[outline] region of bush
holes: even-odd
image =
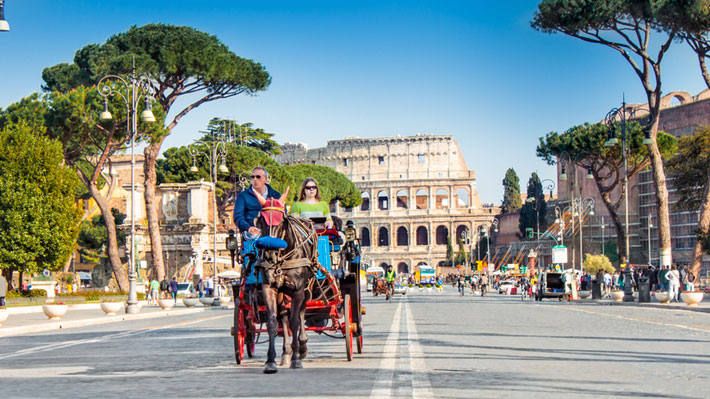
[[[591,275],[595,275],[600,271],[605,272],[614,273],[615,269],[612,265],[610,260],[604,255],[596,255],[586,254],[583,266],[584,270],[588,272]]]
[[[31,298],[36,298],[47,297],[47,291],[40,289],[33,289],[31,290],[16,290],[8,291],[6,297],[7,299],[24,297]]]

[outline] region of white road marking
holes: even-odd
[[[4,355],[0,355],[0,360],[14,357],[60,349],[83,344],[99,342],[114,338],[118,338],[140,334],[168,328],[176,326],[181,326],[199,323],[209,320],[225,317],[231,317],[231,315],[221,315],[198,319],[198,320],[174,323],[156,327],[149,327],[141,329],[106,335],[94,338],[79,340],[66,341],[53,344],[37,346],[37,347],[23,349],[16,352]]]
[[[392,394],[392,386],[396,362],[397,349],[400,331],[402,303],[400,300],[395,311],[393,320],[387,340],[383,349],[382,358],[379,367],[379,371],[371,392],[370,399],[384,399],[391,398]]]
[[[691,327],[683,325],[671,323],[667,323],[659,322],[641,318],[628,317],[589,310],[572,308],[568,307],[561,307],[545,305],[536,305],[547,307],[551,309],[567,310],[581,312],[598,315],[601,315],[614,318],[632,321],[642,322],[659,325],[671,327],[675,327],[695,331],[699,331],[708,333],[710,330],[706,329]]]
[[[424,354],[418,339],[418,335],[412,313],[408,302],[405,302],[405,308],[407,323],[408,346],[411,364],[411,373],[409,374],[412,379],[412,384],[413,390],[412,397],[416,399],[419,398],[434,398],[432,387],[426,372],[427,370],[424,359]]]

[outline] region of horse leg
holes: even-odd
[[[304,303],[300,310],[299,314],[300,324],[300,332],[298,337],[299,341],[299,359],[305,359],[308,353],[307,344],[308,338],[305,326],[305,316],[306,308]]]
[[[275,360],[276,359],[275,340],[278,334],[277,307],[276,290],[265,285],[264,285],[262,289],[264,301],[266,305],[268,318],[267,322],[267,326],[269,337],[269,346],[267,354],[267,360],[263,372],[269,374],[278,372],[278,369]]]
[[[300,337],[303,327],[302,318],[302,314],[305,310],[305,292],[302,290],[296,290],[293,294],[292,299],[290,316],[289,318],[292,335],[292,361],[291,368],[297,369],[303,367],[300,355],[301,352],[300,347]]]
[[[285,310],[280,316],[280,322],[282,327],[283,335],[283,348],[281,361],[280,366],[283,367],[290,367],[291,365],[292,349],[289,343],[290,334],[289,331],[288,314]]]

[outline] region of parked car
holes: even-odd
[[[572,281],[573,277],[572,271],[560,272],[543,271],[539,276],[537,286],[535,297],[536,301],[540,301],[544,298],[556,298],[560,300],[569,300],[569,291],[563,280],[563,274],[566,274],[565,279],[568,281]]]

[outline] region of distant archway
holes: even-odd
[[[365,247],[369,247],[371,244],[370,236],[370,232],[368,228],[366,227],[362,227],[360,238],[361,246]]]
[[[397,273],[400,274],[409,274],[409,266],[404,262],[400,262],[397,267]]]
[[[428,232],[426,227],[424,226],[419,226],[416,231],[416,245],[428,245],[429,242],[428,237]]]
[[[467,189],[463,188],[460,188],[455,191],[454,203],[456,208],[468,208],[469,206],[469,193]]]
[[[407,228],[403,226],[400,226],[397,230],[397,246],[408,246],[409,244],[409,240]]]
[[[415,199],[416,205],[416,209],[427,209],[428,207],[428,194],[426,190],[424,189],[420,189],[416,192]]]
[[[403,190],[399,190],[396,194],[396,206],[397,208],[408,209],[408,195],[406,190],[402,189]]]
[[[448,228],[442,225],[441,225],[436,228],[436,244],[439,245],[446,245],[449,234]]]
[[[389,209],[388,196],[388,195],[385,191],[381,191],[379,192],[378,193],[378,209],[381,210],[385,210]]]
[[[362,195],[362,203],[360,208],[362,211],[366,211],[370,209],[370,197],[369,192],[364,192],[360,195]]]
[[[383,246],[389,246],[389,240],[388,229],[385,227],[381,227],[378,231],[378,246],[382,247]]]
[[[448,192],[447,190],[442,188],[437,190],[435,196],[435,208],[438,209],[444,209],[449,207],[449,197]]]

